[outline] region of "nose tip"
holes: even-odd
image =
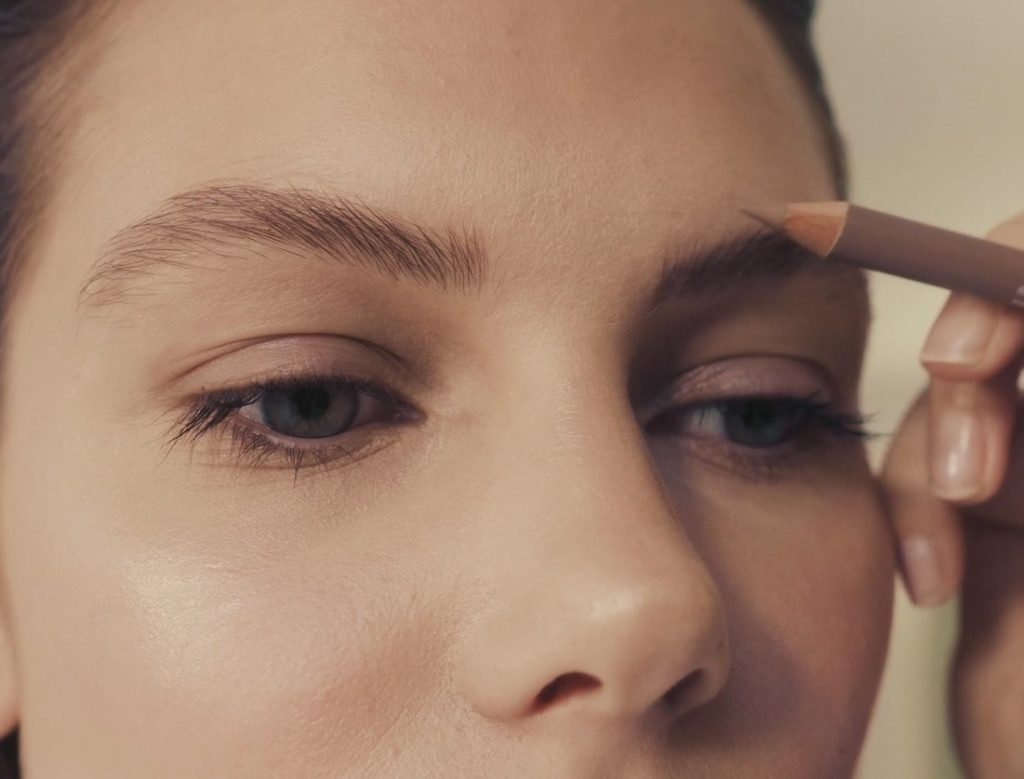
[[[487,625],[478,625],[477,638],[466,668],[469,695],[475,708],[487,718],[505,721],[542,717],[560,711],[564,715],[668,724],[716,698],[728,678],[730,659],[726,627],[720,599],[703,570],[696,581],[682,582],[677,574],[673,586],[653,587],[639,593],[634,586],[629,598],[614,585],[604,590],[605,597],[571,608],[548,598],[546,607],[523,613],[493,613]]]

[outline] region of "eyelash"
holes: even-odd
[[[802,397],[785,395],[757,395],[737,396],[671,407],[648,422],[648,428],[664,426],[664,420],[708,410],[723,410],[724,406],[753,402],[786,404],[800,413],[802,417],[793,434],[782,445],[763,448],[747,447],[727,441],[725,449],[712,456],[705,452],[699,452],[704,459],[754,478],[770,481],[780,478],[804,465],[808,459],[819,454],[822,446],[853,441],[862,442],[874,440],[879,435],[867,429],[871,417],[865,415],[840,411],[832,403],[822,400],[819,392]],[[680,444],[692,446],[694,442],[704,442],[710,437],[697,435]]]
[[[383,385],[361,378],[313,373],[252,382],[248,385],[199,396],[175,425],[175,433],[169,442],[171,446],[184,439],[193,444],[205,434],[220,429],[230,434],[237,465],[255,468],[262,466],[271,458],[280,459],[294,470],[296,478],[308,458],[312,458],[315,467],[325,469],[334,461],[341,459],[353,462],[378,450],[367,437],[370,432],[356,433],[366,427],[379,430],[382,425],[393,426],[414,421],[418,416],[417,410],[396,393]],[[330,438],[346,440],[345,445],[336,441],[311,445],[285,443],[277,438],[283,434],[267,434],[257,430],[250,424],[233,421],[241,409],[258,403],[268,391],[286,392],[310,386],[326,386],[360,395],[367,395],[390,406],[390,418],[386,423],[375,422],[353,428]],[[357,437],[364,438],[354,446],[347,441]]]
[[[379,430],[382,425],[392,427],[417,420],[419,412],[399,395],[381,384],[360,378],[316,373],[275,378],[199,396],[176,422],[170,446],[183,439],[193,444],[205,434],[220,429],[230,434],[232,450],[237,456],[236,465],[258,468],[273,457],[294,469],[295,478],[311,457],[315,467],[325,469],[336,460],[345,459],[352,463],[376,451],[370,430],[358,434],[364,427]],[[648,423],[648,431],[654,433],[669,420],[711,410],[721,411],[730,404],[749,402],[785,403],[803,415],[794,434],[781,445],[759,449],[721,440],[728,465],[751,476],[772,478],[796,467],[814,446],[814,433],[826,433],[830,439],[865,440],[876,436],[866,430],[867,418],[861,415],[841,412],[815,394],[806,397],[753,395],[706,401],[668,408]],[[233,421],[240,410],[257,403],[270,391],[286,392],[312,386],[325,386],[374,398],[390,407],[389,421],[359,425],[332,437],[333,441],[313,445],[291,444],[256,429],[250,424]],[[707,441],[710,436],[690,435],[688,439]],[[348,440],[363,437],[353,448]]]

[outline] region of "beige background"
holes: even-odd
[[[822,0],[816,31],[830,90],[851,151],[854,202],[978,235],[1024,207],[1024,1],[1014,0]],[[956,606],[921,612],[899,591],[892,649],[874,724],[862,762],[862,779],[952,779],[959,776],[946,731],[945,676],[956,627]],[[944,299],[944,293],[906,281],[878,276],[873,279],[876,317],[866,376],[864,409],[878,413],[875,429],[890,431],[925,379],[916,357],[929,326]]]

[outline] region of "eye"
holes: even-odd
[[[360,414],[361,406],[371,405],[374,399],[366,399],[350,386],[319,384],[309,384],[286,387],[265,389],[254,406],[259,416],[259,422],[275,433],[295,438],[324,438],[339,435],[347,431]]]
[[[858,436],[863,435],[863,420],[859,417],[843,414],[830,409],[829,404],[816,402],[811,398],[783,397],[750,397],[711,401],[672,409],[651,422],[649,430],[657,434],[673,434],[694,438],[704,437],[721,439],[737,446],[752,449],[769,449],[782,446],[816,425],[837,434]]]
[[[638,415],[661,468],[674,477],[698,472],[690,467],[699,464],[747,481],[767,483],[818,475],[842,473],[855,459],[859,463],[866,453],[862,443],[873,436],[866,429],[867,419],[852,408],[856,397],[816,363],[792,357],[769,355],[743,355],[701,365],[683,374],[642,407]]]
[[[297,472],[307,459],[313,464],[323,466],[336,459],[356,460],[379,447],[388,427],[418,421],[422,416],[413,406],[387,387],[370,381],[340,376],[309,375],[254,382],[241,388],[224,390],[200,396],[177,424],[170,445],[183,438],[194,443],[208,432],[223,430],[229,433],[240,464],[263,465],[272,459],[279,459]]]
[[[808,421],[809,410],[806,403],[792,399],[754,398],[724,401],[692,409],[685,420],[687,432],[712,435],[726,439],[737,445],[753,448],[769,448],[783,444]]]

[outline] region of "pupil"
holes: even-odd
[[[791,404],[768,400],[753,400],[731,405],[724,410],[726,432],[731,440],[742,445],[754,447],[767,447],[779,445],[787,439],[802,419],[801,409]]]
[[[329,395],[321,389],[299,388],[293,395],[294,400],[299,410],[299,414],[306,420],[320,417],[327,409],[330,403]]]
[[[769,426],[777,417],[777,408],[761,401],[748,403],[742,417],[743,421],[747,426],[756,430]]]

